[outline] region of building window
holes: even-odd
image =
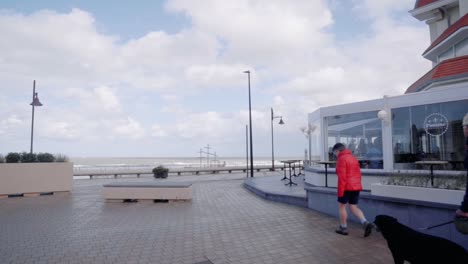
[[[339,142],[345,144],[347,147],[359,161],[362,168],[379,169],[383,169],[382,132],[382,123],[377,117],[377,111],[366,112],[325,117],[325,122],[327,130],[325,134],[329,135],[326,143],[327,147],[329,160],[334,160],[335,158],[331,150],[334,144]]]
[[[313,121],[310,126],[311,132],[310,137],[311,135],[310,143],[311,159],[314,160],[320,160],[321,155],[322,151],[322,146],[320,145],[321,141],[320,139],[321,137],[321,130],[320,119],[316,119],[318,120]]]
[[[468,55],[468,38],[467,38],[463,40],[462,41],[455,45],[455,56],[458,57],[466,55]]]
[[[454,58],[454,50],[453,46],[451,47],[446,51],[442,53],[438,56],[438,63],[439,63],[445,60],[452,58]]]
[[[417,169],[413,162],[424,160],[445,160],[450,162],[445,169],[449,170],[458,169],[463,169],[464,141],[464,137],[462,129],[462,118],[468,111],[468,100],[423,105],[392,109],[392,129],[393,151],[395,165],[394,169]]]

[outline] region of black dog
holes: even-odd
[[[378,215],[375,219],[374,223],[377,227],[377,231],[381,231],[388,244],[390,250],[393,256],[395,264],[403,264],[405,260],[413,264],[429,264],[433,263],[462,264],[468,264],[468,253],[464,248],[457,244],[446,239],[418,232],[398,222],[397,219],[386,215]]]

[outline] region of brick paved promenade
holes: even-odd
[[[155,179],[123,179],[75,180],[73,195],[66,197],[48,196],[0,199],[0,263],[188,263],[347,263],[394,263],[385,242],[379,233],[365,239],[359,226],[351,225],[350,235],[346,237],[334,234],[337,220],[304,208],[263,200],[242,187],[243,174],[190,176],[170,177],[169,181],[196,180],[194,184],[194,198],[192,202],[177,202],[166,204],[138,203],[134,204],[106,202],[101,197],[101,184],[118,181],[151,181]]]

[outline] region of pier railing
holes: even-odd
[[[124,176],[134,176],[139,177],[142,175],[154,175],[149,167],[145,169],[122,169],[92,170],[78,170],[74,172],[74,176],[89,176],[91,180],[94,177],[107,177],[112,176],[116,178]],[[243,166],[227,167],[187,168],[182,168],[170,169],[168,173],[173,175],[192,174],[190,175],[207,174],[215,174],[223,172],[229,173],[236,172],[246,172],[247,168]],[[282,170],[285,168],[276,166],[274,167],[266,165],[260,165],[258,166],[254,166],[254,170],[258,172],[263,171],[269,171]]]

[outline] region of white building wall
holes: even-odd
[[[459,0],[459,13],[460,17],[461,17],[468,13],[468,1],[466,0]]]
[[[429,24],[430,34],[431,43],[435,41],[449,26],[453,24],[461,17],[460,15],[460,11],[459,6],[448,9],[447,8],[447,12],[442,20],[433,22]],[[466,0],[461,0],[467,2]]]

